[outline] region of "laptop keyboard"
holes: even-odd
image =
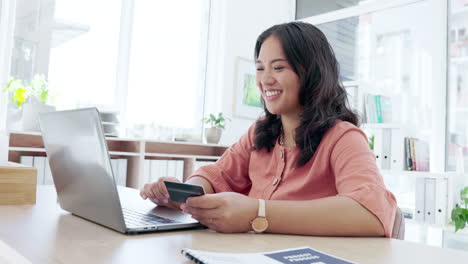
[[[128,226],[153,226],[163,224],[177,223],[178,222],[167,218],[165,218],[150,214],[145,214],[131,209],[123,208],[122,208],[125,221]]]

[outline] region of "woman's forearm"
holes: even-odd
[[[341,236],[384,236],[384,229],[381,223],[376,216],[351,198],[342,196],[335,196],[307,201],[266,201],[266,214],[269,224],[269,226],[266,232],[273,233],[295,234],[306,235]]]
[[[186,183],[190,184],[199,185],[203,186],[205,193],[214,193],[214,190],[212,186],[207,180],[202,177],[198,177],[197,176],[190,178]]]

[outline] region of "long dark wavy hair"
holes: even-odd
[[[299,101],[303,110],[300,116],[300,124],[295,131],[295,141],[300,153],[296,166],[300,167],[306,163],[312,158],[324,135],[338,120],[347,121],[359,127],[359,116],[350,107],[347,97],[347,93],[339,79],[339,66],[333,51],[324,34],[317,28],[309,23],[299,22],[291,22],[273,26],[262,33],[256,41],[254,57],[256,62],[263,42],[272,35],[279,39],[288,62],[300,79]],[[258,150],[265,149],[270,152],[281,133],[282,125],[280,116],[270,113],[266,107],[262,97],[265,114],[265,117],[258,119],[256,124],[253,149]]]

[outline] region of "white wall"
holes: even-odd
[[[205,113],[213,113],[222,112],[231,119],[226,128],[221,139],[221,144],[231,144],[237,141],[247,130],[254,120],[240,118],[233,116],[235,97],[235,89],[236,58],[240,57],[253,60],[255,43],[259,34],[271,26],[282,23],[294,20],[294,0],[241,0],[231,1],[223,0],[219,1],[212,1],[211,10],[212,14],[210,25],[210,42],[208,58],[207,83],[205,106]]]

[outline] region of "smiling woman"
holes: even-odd
[[[178,181],[172,178],[165,178],[148,185],[141,191],[142,197],[150,198],[158,204],[180,208],[211,229],[221,232],[265,232],[310,235],[351,236],[391,236],[396,212],[396,199],[385,187],[376,165],[375,158],[367,144],[367,137],[358,127],[358,117],[348,106],[346,92],[339,81],[338,64],[331,48],[322,32],[310,24],[297,22],[275,25],[259,35],[255,48],[255,55],[257,71],[256,80],[264,102],[265,116],[259,119],[240,140],[229,149],[215,164],[201,167],[188,179],[187,183],[203,185],[207,195],[189,198],[185,204],[173,204],[168,199],[167,191],[163,184],[163,180]]]

